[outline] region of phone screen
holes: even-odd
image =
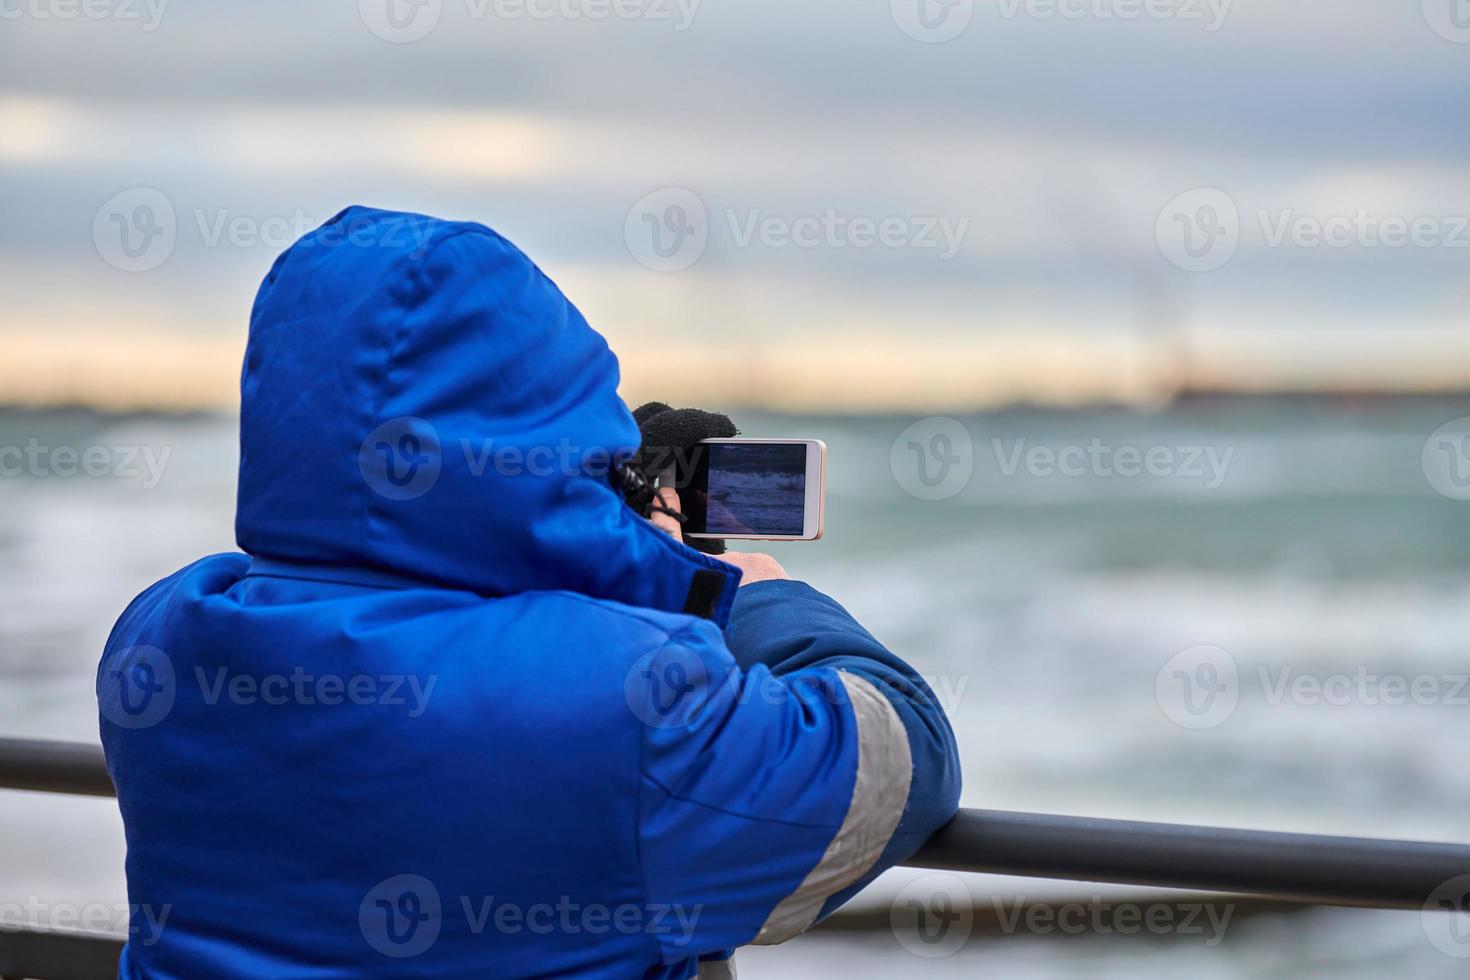
[[[686,532],[716,535],[754,534],[799,536],[803,533],[806,498],[807,445],[803,443],[710,443],[702,445],[703,452],[691,475],[688,491],[681,494],[687,520]]]

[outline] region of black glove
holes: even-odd
[[[687,462],[692,458],[695,446],[704,439],[734,437],[739,431],[726,415],[694,409],[672,409],[664,403],[649,402],[636,409],[633,414],[642,434],[641,447],[626,467],[634,472],[631,479],[625,479],[625,492],[630,505],[647,517],[653,505],[651,492],[637,494],[629,484],[641,483],[651,488],[655,480],[678,463]],[[725,552],[725,541],[718,539],[689,539],[686,543],[702,552],[717,555]]]

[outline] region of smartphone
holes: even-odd
[[[683,530],[685,537],[763,540],[816,540],[822,536],[824,515],[826,444],[816,439],[770,439],[737,437],[704,440],[675,478],[685,519]]]

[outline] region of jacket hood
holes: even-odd
[[[481,225],[353,206],[302,238],[276,260],[254,300],[242,378],[241,453],[236,529],[239,547],[257,558],[408,579],[495,595],[535,590],[566,590],[641,606],[699,613],[726,621],[739,571],[674,541],[631,511],[609,481],[609,469],[638,449],[638,427],[617,393],[619,365],[603,339],[533,262],[503,237]]]

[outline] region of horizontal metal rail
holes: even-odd
[[[912,866],[959,871],[1169,887],[1202,891],[1249,894],[1285,901],[1385,909],[1422,909],[1437,888],[1456,876],[1470,874],[1470,845],[1273,832],[1003,811],[963,810],[905,863]]]
[[[1470,874],[1470,845],[1311,835],[1001,811],[963,810],[905,863],[920,868],[1169,887],[1199,891],[1250,894],[1284,901],[1385,909],[1423,909],[1433,892],[1452,878]],[[0,788],[96,796],[115,795],[99,746],[81,744],[0,738]],[[68,972],[71,964],[93,956],[116,957],[118,939],[58,933],[0,931],[0,976],[37,976],[62,978],[95,974]],[[52,972],[28,974],[16,964],[56,963]],[[90,944],[77,949],[78,960],[60,954],[73,942]]]
[[[996,874],[1121,883],[1258,895],[1298,902],[1383,908],[1420,908],[1433,890],[1450,878],[1470,873],[1470,845],[1311,835],[1001,811],[963,810],[906,863],[915,867]],[[115,795],[99,746],[85,744],[0,738],[0,788],[99,796]]]
[[[29,739],[0,738],[0,788],[107,797],[115,796],[115,789],[107,771],[101,746],[87,744]]]
[[[111,936],[78,932],[30,930],[13,931],[8,927],[0,930],[0,978],[32,978],[36,980],[101,980],[117,976],[119,960],[124,944],[122,939]]]

